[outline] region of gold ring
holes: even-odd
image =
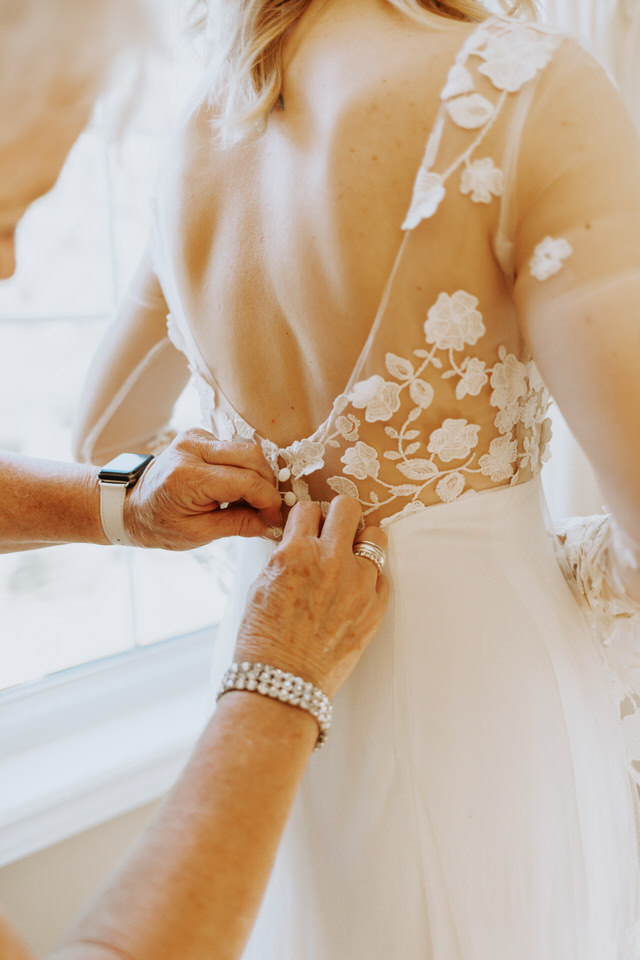
[[[377,568],[379,573],[382,573],[386,560],[386,553],[379,545],[371,541],[357,541],[353,547],[353,551],[354,555],[362,557],[372,562]]]

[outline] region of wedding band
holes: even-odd
[[[362,557],[372,562],[377,568],[379,573],[381,574],[386,561],[386,555],[384,550],[377,544],[371,541],[359,541],[354,544],[353,551],[354,555]]]

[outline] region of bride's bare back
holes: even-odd
[[[166,236],[176,238],[171,261],[177,272],[186,313],[218,382],[235,407],[263,434],[282,444],[310,435],[329,412],[333,400],[346,384],[357,356],[366,339],[403,236],[401,226],[409,205],[414,181],[450,66],[472,25],[438,19],[435,28],[424,28],[406,19],[385,2],[321,5],[317,17],[311,11],[289,38],[285,53],[284,108],[271,114],[265,134],[224,152],[213,144],[207,104],[197,109],[181,145],[179,166],[163,189],[164,196],[174,196],[166,224]],[[438,247],[415,267],[415,287],[435,268]]]
[[[202,393],[209,427],[221,437],[259,439],[276,473],[293,474],[295,496],[326,500],[339,491],[357,496],[373,521],[459,497],[467,491],[523,482],[539,472],[549,432],[543,376],[598,471],[605,494],[640,542],[637,490],[640,462],[632,438],[640,436],[640,356],[635,305],[640,295],[640,152],[637,135],[604,72],[576,45],[540,28],[494,18],[479,27],[435,16],[423,26],[404,17],[383,0],[313,3],[286,41],[283,107],[270,116],[264,133],[225,151],[214,141],[206,92],[177,138],[159,188],[154,277],[143,272],[92,374],[93,383],[80,432],[85,456],[112,452],[127,436],[138,445],[164,424],[186,375],[183,361],[166,340],[165,314],[170,310],[170,336],[187,356]]]

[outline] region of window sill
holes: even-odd
[[[209,698],[209,668],[216,627],[57,674],[40,682],[4,692],[0,696],[0,867],[160,797],[175,781],[207,719]]]

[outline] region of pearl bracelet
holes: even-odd
[[[319,728],[319,735],[314,749],[322,748],[327,739],[332,717],[333,708],[329,699],[319,688],[297,676],[272,666],[255,663],[244,662],[233,664],[224,674],[216,700],[229,691],[240,690],[254,692],[306,710],[314,716]]]

